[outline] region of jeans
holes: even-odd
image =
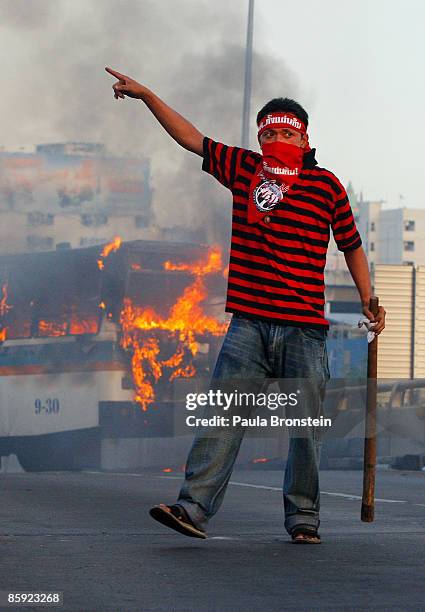
[[[276,324],[256,319],[250,319],[234,314],[214,369],[211,386],[223,389],[229,380],[242,379],[250,384],[250,391],[259,391],[267,379],[301,379],[305,400],[302,406],[294,409],[293,415],[316,418],[321,414],[326,383],[330,379],[326,346],[327,329]],[[244,427],[223,427],[212,436],[207,434],[207,428],[198,429],[186,462],[185,477],[177,502],[184,507],[194,524],[205,531],[209,520],[218,510],[222,502],[244,434]],[[285,527],[289,534],[296,525],[319,526],[320,491],[318,474],[321,444],[319,427],[304,427],[302,437],[290,436],[289,449],[283,485]]]

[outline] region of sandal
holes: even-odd
[[[175,530],[187,536],[192,537],[206,539],[207,537],[206,533],[202,530],[196,527],[190,519],[185,509],[181,505],[176,504],[169,506],[161,504],[150,509],[149,512],[150,516],[162,524]]]
[[[294,544],[321,544],[321,538],[317,531],[317,529],[313,527],[305,525],[300,525],[293,528],[290,534]]]

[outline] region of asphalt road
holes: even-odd
[[[99,473],[75,473],[1,474],[1,555],[0,590],[16,591],[64,591],[64,610],[103,611],[151,610],[178,611],[383,610],[424,610],[425,504],[425,473],[381,470],[377,478],[376,521],[372,524],[360,523],[361,472],[322,472],[322,546],[293,546],[283,529],[281,488],[281,473],[274,471],[235,471],[222,508],[210,525],[209,540],[203,541],[182,536],[154,522],[146,513],[154,503],[174,501],[181,476],[152,471],[135,474]]]

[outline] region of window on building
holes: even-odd
[[[407,231],[414,231],[415,229],[415,221],[413,220],[405,220],[404,223],[404,230]]]
[[[93,225],[93,220],[92,215],[88,214],[84,214],[82,215],[81,216],[81,224],[85,226],[89,226]]]
[[[32,211],[27,214],[27,221],[28,225],[32,226],[49,225],[53,225],[54,221],[54,215],[50,213],[45,213],[38,211]]]
[[[371,242],[369,248],[369,249],[371,252],[375,251],[375,246],[374,242]]]
[[[81,224],[85,226],[92,226],[97,227],[102,225],[106,225],[108,222],[108,216],[103,213],[96,214],[81,214]]]
[[[375,222],[371,222],[370,226],[370,230],[373,231],[375,231]]]
[[[149,216],[147,215],[138,215],[136,216],[135,217],[135,226],[138,228],[143,228],[148,227],[149,223]]]
[[[404,251],[414,251],[414,241],[404,241]]]

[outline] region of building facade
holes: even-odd
[[[32,151],[0,152],[0,253],[14,253],[51,250],[64,243],[71,247],[83,247],[108,242],[118,234],[123,240],[146,239],[155,239],[155,225],[152,208],[152,195],[149,159],[111,156],[99,143],[56,143],[36,146]]]
[[[425,266],[378,264],[375,270],[375,292],[381,303],[385,305],[386,313],[386,332],[379,336],[378,378],[416,378],[425,379]]]
[[[425,209],[402,207],[391,209],[382,209],[383,202],[359,201],[359,216],[358,227],[363,243],[364,248],[371,266],[372,272],[377,264],[402,265],[425,265],[425,242],[419,238],[425,235]]]

